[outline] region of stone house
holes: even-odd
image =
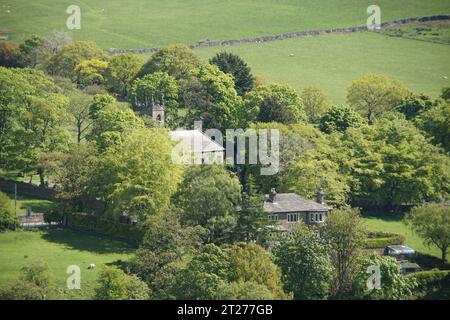
[[[264,203],[264,209],[270,219],[278,222],[279,231],[288,232],[292,225],[299,221],[302,221],[311,225],[316,225],[325,222],[327,215],[331,209],[324,204],[324,195],[322,189],[318,190],[316,202],[293,193],[276,193],[275,189],[271,189],[271,193],[267,194]]]

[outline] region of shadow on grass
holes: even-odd
[[[369,211],[367,212],[363,212],[362,214],[364,218],[369,219],[378,219],[391,222],[399,222],[403,220],[406,214],[402,213],[385,213],[373,212]]]
[[[42,238],[50,242],[61,244],[73,250],[87,251],[99,254],[126,254],[134,251],[135,247],[128,243],[110,238],[105,236],[82,232],[64,228],[54,227],[41,228],[43,234]]]

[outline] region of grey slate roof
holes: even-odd
[[[171,131],[170,134],[171,139],[175,141],[181,141],[191,150],[195,153],[200,152],[223,152],[225,149],[221,145],[209,138],[209,137],[198,130],[178,130],[176,131]],[[199,142],[201,143],[194,143],[194,141]],[[201,149],[197,148],[201,146]]]
[[[280,193],[275,196],[274,202],[272,202],[268,199],[265,200],[264,205],[264,210],[269,213],[278,213],[301,212],[306,212],[310,211],[319,212],[326,212],[330,210],[328,207],[312,200],[302,197],[294,193]]]

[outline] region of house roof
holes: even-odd
[[[422,268],[416,263],[405,260],[402,261],[400,261],[400,266],[401,264],[402,269],[415,269],[417,270]]]
[[[414,249],[404,245],[391,245],[386,247],[390,249],[390,254],[413,254],[415,253]]]
[[[193,153],[204,152],[223,152],[225,149],[219,144],[198,130],[179,130],[175,131],[171,131],[170,134],[171,140],[178,141],[182,140],[185,145],[191,149]]]
[[[280,193],[276,194],[273,203],[270,199],[266,199],[264,203],[264,211],[271,213],[285,213],[292,212],[319,211],[326,212],[330,210],[328,207],[312,200],[302,197],[294,193]],[[268,195],[265,196],[268,198]]]

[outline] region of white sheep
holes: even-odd
[[[89,263],[88,269],[93,269],[97,266],[95,264],[91,263],[90,265]]]

